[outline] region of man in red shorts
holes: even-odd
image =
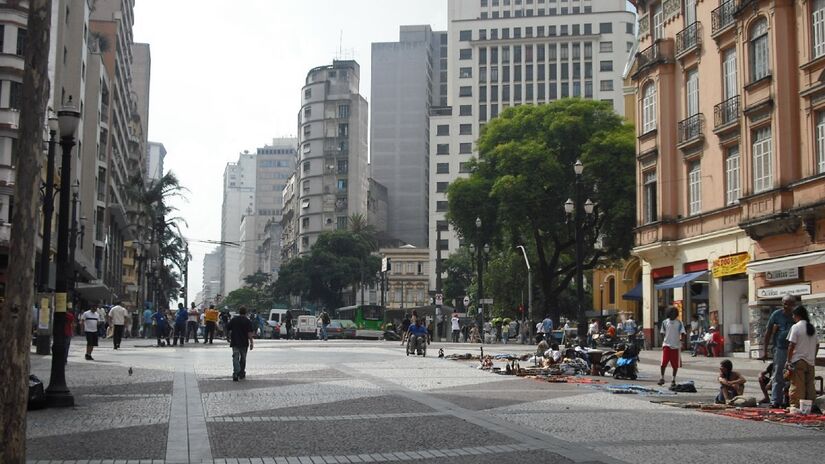
[[[681,321],[677,320],[678,310],[673,306],[667,307],[667,314],[668,318],[662,322],[661,329],[661,333],[663,336],[663,346],[661,368],[661,376],[658,385],[664,385],[665,382],[664,377],[665,371],[668,364],[672,366],[673,377],[671,386],[675,386],[676,382],[676,376],[680,363],[680,349],[682,345],[682,341],[686,334],[685,328]]]

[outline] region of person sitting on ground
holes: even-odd
[[[553,343],[547,351],[546,350],[543,357],[548,358],[551,364],[557,364],[561,362],[563,356],[559,346],[557,343]]]
[[[547,342],[544,338],[542,338],[538,340],[536,351],[536,357],[543,357],[545,352],[550,348],[549,344]]]
[[[744,393],[744,387],[747,380],[740,374],[733,370],[733,363],[729,360],[725,360],[720,363],[720,373],[718,380],[720,387],[720,392],[716,399],[716,404],[729,404],[735,397],[740,396]]]
[[[470,343],[481,343],[481,341],[478,327],[475,323],[470,330],[469,335]]]

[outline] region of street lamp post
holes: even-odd
[[[581,344],[586,339],[587,326],[586,315],[584,309],[583,266],[584,254],[584,244],[583,229],[584,214],[592,214],[595,204],[589,198],[583,205],[581,200],[582,194],[582,184],[581,177],[584,170],[584,165],[578,159],[574,165],[575,181],[575,191],[574,195],[575,201],[570,199],[565,202],[564,207],[567,214],[574,217],[576,272],[575,276],[576,292],[577,314],[577,333]]]
[[[80,118],[80,113],[74,105],[70,96],[68,102],[58,113],[60,136],[60,144],[62,151],[60,182],[60,198],[58,222],[58,237],[56,263],[57,267],[55,287],[55,305],[52,356],[50,384],[46,391],[48,405],[55,407],[70,407],[74,405],[74,399],[66,385],[65,378],[65,357],[66,353],[65,338],[65,327],[70,271],[68,259],[69,255],[69,227],[71,176],[71,152],[76,143],[76,134]]]
[[[525,247],[523,245],[519,245],[515,247],[521,250],[524,258],[527,270],[528,282],[528,308],[527,312],[528,316],[528,320],[531,322],[530,327],[531,338],[532,336],[532,327],[533,315],[532,311],[533,307],[533,296],[532,275],[530,263],[526,253]]]
[[[52,221],[54,206],[54,165],[56,138],[59,128],[58,119],[53,117],[48,120],[49,135],[46,180],[44,187],[43,206],[43,238],[41,248],[39,284],[39,291],[45,293],[49,291],[50,260]],[[48,355],[50,338],[47,330],[42,332],[38,329],[37,344],[37,354]],[[48,307],[39,309],[43,311],[49,311]]]
[[[600,315],[603,319],[604,316],[603,299],[604,284],[602,282],[599,286],[600,294],[600,300],[599,298],[600,306]]]

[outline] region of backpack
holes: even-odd
[[[330,319],[328,314],[325,312],[324,311],[321,315],[322,323],[324,324],[328,324],[330,323]]]

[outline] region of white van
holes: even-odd
[[[273,334],[272,338],[281,338],[281,325],[286,323],[286,309],[271,309],[268,317],[267,323],[272,329]],[[286,333],[284,333],[284,337],[286,337]]]
[[[317,322],[317,317],[310,315],[301,315],[297,317],[297,322],[294,328],[295,334],[295,338],[300,339],[313,339],[317,338],[316,328]]]

